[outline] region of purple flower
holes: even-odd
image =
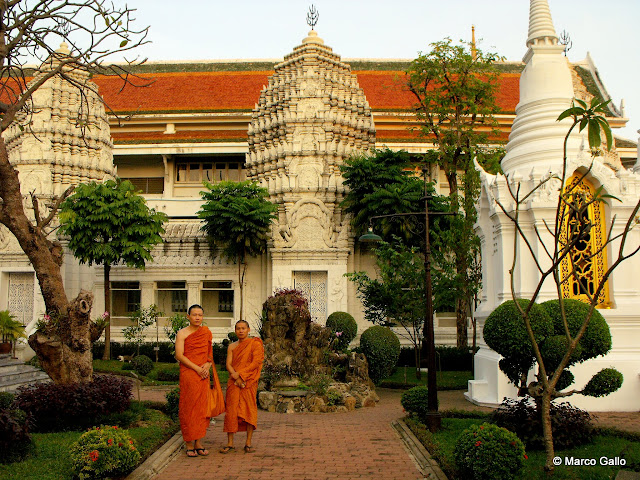
[[[109,313],[110,312],[106,311],[102,314],[102,318],[105,319],[109,317]]]

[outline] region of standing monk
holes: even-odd
[[[224,430],[227,434],[228,438],[227,446],[221,449],[220,453],[227,453],[234,449],[234,434],[239,431],[247,431],[247,437],[244,449],[244,453],[253,453],[252,436],[257,424],[257,388],[264,357],[264,350],[262,341],[258,338],[252,338],[248,337],[250,330],[248,322],[241,320],[235,324],[235,332],[239,340],[229,345],[227,355],[226,366],[230,376],[227,387],[226,396],[226,413],[224,423]]]
[[[205,456],[210,452],[204,448],[201,441],[205,435],[210,422],[211,412],[211,405],[210,398],[212,394],[209,384],[209,370],[213,366],[215,384],[214,388],[221,389],[213,362],[212,341],[211,331],[206,327],[202,327],[203,317],[203,308],[199,305],[192,305],[188,310],[187,318],[190,325],[177,332],[175,348],[176,352],[175,357],[180,363],[180,386],[179,417],[182,434],[186,444],[186,453],[188,457]]]

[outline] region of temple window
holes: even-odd
[[[595,192],[593,185],[580,174],[576,173],[568,180],[565,191],[569,192],[568,203],[575,208],[569,208],[565,205],[561,212],[562,224],[559,242],[561,248],[579,237],[570,252],[562,261],[560,271],[562,296],[566,298],[578,299],[588,303],[593,298],[607,268],[606,243],[605,206],[604,202],[592,202]],[[611,307],[608,283],[600,291],[595,305],[600,308],[607,308]]]
[[[135,281],[115,281],[110,283],[112,308],[111,317],[127,317],[132,313],[139,309],[141,300],[141,292],[139,282]]]
[[[212,326],[227,326],[233,317],[234,309],[234,297],[233,282],[229,280],[223,281],[203,281],[201,289],[201,303],[205,313],[205,318],[209,320],[208,324],[212,323]]]
[[[243,167],[243,162],[237,157],[229,158],[229,160],[221,161],[216,158],[209,157],[205,159],[176,160],[176,183],[201,183],[205,181],[212,183],[216,183],[222,181],[241,181],[245,179],[245,173]]]
[[[122,180],[127,180],[131,182],[135,188],[138,193],[145,194],[162,194],[164,190],[164,177],[142,177],[140,178],[122,178]]]
[[[187,287],[185,281],[158,281],[156,284],[156,304],[158,305],[158,309],[167,316],[177,313],[187,313]]]

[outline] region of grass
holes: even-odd
[[[419,381],[416,377],[416,372],[414,367],[406,367],[406,381],[405,378],[405,367],[398,367],[392,375],[381,382],[380,386],[387,388],[397,388],[406,389],[419,385],[427,385],[427,376],[426,372],[422,372],[422,377]],[[472,371],[437,371],[437,380],[438,390],[453,390],[466,389],[468,381],[473,379]]]
[[[561,450],[554,453],[561,458],[569,457],[589,459],[596,459],[596,466],[572,466],[562,465],[555,468],[554,480],[590,480],[613,479],[621,469],[640,471],[640,441],[636,438],[630,438],[626,435],[608,429],[594,436],[593,443],[568,450]],[[443,418],[442,423],[443,427],[441,431],[433,434],[428,431],[423,424],[412,418],[406,418],[406,422],[416,436],[436,460],[451,480],[458,479],[456,472],[453,452],[457,438],[463,430],[475,424],[483,423],[487,419],[479,418]],[[528,458],[525,462],[525,467],[518,480],[541,480],[549,478],[543,469],[546,459],[545,451],[527,451]],[[601,457],[613,458],[617,457],[626,459],[626,466],[603,466],[599,464]]]
[[[0,477],[4,480],[73,480],[72,467],[69,452],[71,446],[80,436],[84,432],[72,431],[41,434],[33,434],[34,447],[29,455],[23,461],[4,465],[0,464]],[[130,408],[122,414],[113,415],[107,420],[120,420],[125,422],[123,427],[128,424],[128,430],[140,453],[143,461],[178,430],[178,425],[162,412],[146,408],[138,402],[132,402]],[[115,424],[120,422],[108,421],[106,423]]]
[[[154,369],[148,375],[144,376],[136,374],[141,381],[141,386],[176,385],[178,384],[178,380],[158,380],[158,373],[162,371],[178,371],[178,364],[175,362],[154,362]],[[127,363],[116,360],[93,360],[94,371],[98,373],[106,373],[130,376],[133,370],[124,370],[123,368]],[[221,383],[226,383],[228,379],[228,371],[222,370],[217,366],[218,375]]]

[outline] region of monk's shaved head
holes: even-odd
[[[250,327],[249,323],[245,320],[240,320],[235,323],[236,326],[241,323],[247,324],[246,325],[249,329]]]

